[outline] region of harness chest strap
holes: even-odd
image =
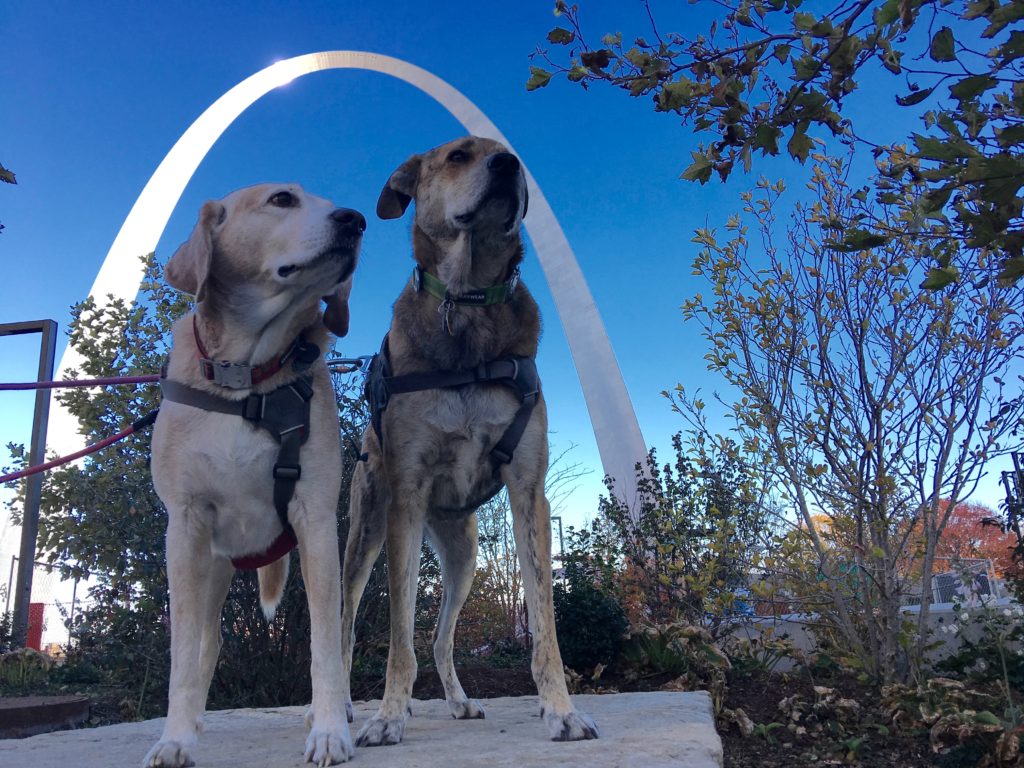
[[[526,357],[511,357],[481,364],[474,368],[454,371],[435,371],[394,376],[391,372],[388,336],[384,337],[380,352],[371,361],[364,394],[370,406],[372,423],[379,440],[383,446],[383,432],[382,415],[392,395],[438,388],[453,388],[476,383],[501,383],[513,389],[520,399],[520,405],[510,425],[492,448],[490,455],[497,468],[504,464],[510,463],[539,397],[540,383],[534,359]]]
[[[297,482],[301,478],[300,447],[307,440],[310,427],[310,403],[314,390],[309,376],[300,378],[284,386],[265,394],[251,394],[242,400],[229,400],[169,379],[165,376],[160,382],[163,398],[196,408],[238,416],[269,433],[281,445],[273,471],[274,484],[273,502],[283,528],[282,532],[265,553],[233,558],[232,563],[239,569],[254,569],[273,562],[296,546],[297,540],[287,515],[288,506],[293,496]]]

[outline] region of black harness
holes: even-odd
[[[481,364],[472,369],[393,375],[390,358],[388,335],[384,336],[380,352],[371,358],[364,389],[364,396],[370,408],[372,425],[382,449],[384,444],[383,415],[392,395],[432,389],[456,388],[481,383],[500,383],[512,389],[520,399],[520,405],[510,425],[489,452],[495,484],[484,496],[454,512],[466,512],[474,510],[498,493],[504,485],[500,479],[500,467],[510,463],[540,395],[540,382],[535,362],[531,357],[512,356]]]
[[[311,376],[306,375],[266,394],[251,394],[241,400],[230,400],[183,384],[167,378],[165,369],[160,382],[163,399],[205,410],[239,416],[256,427],[266,430],[280,446],[273,472],[274,483],[273,502],[284,530],[263,555],[248,555],[231,560],[236,568],[253,569],[274,561],[293,548],[298,542],[288,518],[288,506],[293,496],[297,481],[301,478],[300,448],[307,440],[310,430],[310,403],[313,393]]]

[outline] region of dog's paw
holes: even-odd
[[[552,712],[545,713],[543,717],[552,741],[571,741],[595,739],[599,738],[599,730],[593,719],[585,714],[573,710],[564,714],[559,714]]]
[[[391,745],[400,743],[402,739],[406,722],[406,718],[387,719],[376,716],[365,723],[356,738],[356,745],[360,747]]]
[[[354,755],[354,749],[348,727],[345,724],[343,728],[335,729],[322,729],[314,727],[307,736],[304,755],[306,761],[315,764],[320,768],[349,761]]]
[[[188,768],[195,765],[186,746],[179,741],[160,741],[149,751],[142,764],[142,768]]]
[[[468,699],[461,701],[449,701],[448,706],[453,718],[456,719],[484,719],[486,715],[485,709],[479,701],[474,699]]]

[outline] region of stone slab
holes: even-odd
[[[594,717],[602,731],[600,740],[564,743],[549,742],[539,714],[537,697],[509,697],[483,700],[488,715],[485,720],[453,721],[443,700],[414,701],[404,740],[400,745],[357,749],[353,768],[553,768],[564,765],[579,768],[722,768],[722,745],[714,727],[710,697],[706,693],[653,692],[573,697],[578,708]],[[193,755],[198,768],[303,768],[301,751],[304,744],[303,706],[272,709],[238,709],[206,713],[204,731]],[[78,768],[136,767],[162,732],[163,718],[141,722],[46,734],[19,740],[0,741],[0,765],[4,768],[35,768],[41,766],[74,766]],[[379,702],[356,702],[353,734],[376,710]]]
[[[68,695],[58,696],[0,697],[0,739],[25,737],[63,729],[73,728],[85,722],[89,714],[90,698],[83,696]]]

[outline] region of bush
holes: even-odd
[[[628,623],[624,612],[617,602],[584,579],[571,579],[568,584],[556,584],[554,588],[554,605],[558,642],[564,664],[575,670],[591,669],[598,664],[612,665],[619,657]]]

